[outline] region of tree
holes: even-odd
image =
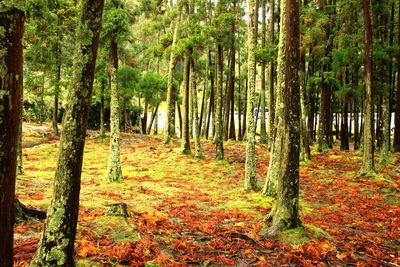
[[[168,78],[167,101],[167,118],[164,143],[166,144],[170,143],[171,138],[175,135],[175,113],[176,93],[176,89],[174,81],[174,75],[176,64],[176,57],[172,50],[171,52],[169,61],[168,72]],[[177,21],[173,20],[171,23],[171,27],[173,30],[173,37],[172,46],[175,46],[177,42],[179,25],[181,13],[179,9],[179,16]]]
[[[260,130],[261,132],[260,141],[262,144],[266,144],[267,142],[266,119],[265,115],[266,105],[266,64],[265,60],[261,60],[261,84],[260,101],[261,113]],[[266,23],[266,4],[267,0],[262,0],[261,4],[262,12],[262,20],[261,39],[261,48],[264,49],[266,48],[266,28],[267,30]]]
[[[248,29],[248,39],[247,43],[248,49],[248,83],[249,83],[247,95],[247,107],[246,114],[247,112],[246,145],[246,152],[245,175],[245,189],[250,190],[254,190],[257,188],[256,171],[255,144],[255,130],[254,109],[256,100],[255,97],[256,68],[256,51],[257,43],[256,24],[258,23],[257,10],[257,0],[248,0],[248,12],[249,16]]]
[[[24,30],[24,19],[25,1],[8,1],[0,2],[0,134],[1,138],[0,143],[0,193],[1,197],[0,204],[0,267],[7,267],[13,265],[13,240],[14,208],[16,173],[17,151],[20,119],[21,115],[21,100],[23,81],[23,50],[22,41]]]
[[[273,235],[278,231],[285,228],[297,228],[301,223],[298,212],[299,192],[299,163],[300,133],[299,129],[300,123],[300,94],[299,73],[300,52],[299,48],[300,42],[300,29],[299,0],[281,0],[281,12],[280,53],[285,53],[285,84],[277,90],[282,90],[281,96],[277,98],[278,106],[283,106],[282,116],[278,122],[277,129],[277,140],[282,140],[282,151],[280,151],[277,191],[277,196],[272,208],[270,215],[272,221],[272,225],[268,232],[269,235]]]
[[[125,41],[130,32],[129,27],[129,22],[130,12],[120,0],[111,0],[105,5],[104,24],[104,41],[109,44],[109,58],[111,67],[110,67],[108,72],[111,86],[110,101],[111,110],[110,113],[110,123],[111,127],[110,132],[110,147],[107,171],[107,180],[111,182],[119,182],[123,180],[120,158],[120,106],[119,99],[120,95],[118,83],[118,69],[119,65],[118,48],[119,44]]]
[[[53,198],[47,212],[47,218],[38,248],[29,266],[74,266],[74,247],[79,207],[79,198],[82,164],[89,108],[91,100],[98,44],[104,0],[87,0],[82,3],[81,19],[77,31],[77,40],[76,53],[74,57],[74,75],[71,81],[65,116],[63,122],[63,130],[60,145],[60,152],[54,182]]]
[[[364,27],[365,57],[365,101],[364,116],[365,120],[364,125],[363,148],[363,160],[361,169],[358,175],[370,175],[375,173],[374,154],[373,120],[372,96],[373,92],[373,62],[372,55],[373,51],[372,46],[372,28],[371,21],[370,0],[363,0]]]

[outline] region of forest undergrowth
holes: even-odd
[[[163,145],[161,136],[149,136],[122,134],[121,159],[124,179],[122,183],[106,183],[106,176],[109,141],[91,137],[87,139],[84,157],[76,250],[77,266],[310,266],[400,266],[400,155],[394,155],[392,163],[373,178],[355,178],[360,167],[362,154],[357,151],[340,151],[336,146],[328,153],[317,153],[313,148],[313,160],[300,164],[300,185],[301,189],[300,210],[303,227],[284,232],[273,238],[266,237],[267,223],[263,221],[271,208],[272,198],[243,190],[245,154],[245,143],[228,141],[225,146],[225,161],[214,161],[214,146],[210,141],[202,140],[205,159],[197,159],[180,153],[180,144],[177,139],[170,145]],[[59,148],[57,140],[38,135],[44,144],[24,149],[23,156],[25,173],[17,178],[17,198],[27,206],[45,210],[51,200],[53,180]],[[42,231],[43,221],[31,220],[15,224],[14,260],[15,266],[26,266],[34,253]],[[257,143],[257,177],[260,185],[264,183],[269,163],[268,147]],[[112,205],[126,204],[128,216],[118,216],[110,212]],[[35,131],[26,131],[24,140],[33,141]]]

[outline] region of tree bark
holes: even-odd
[[[194,128],[195,150],[195,157],[199,158],[203,158],[203,155],[201,150],[200,133],[200,129],[198,109],[197,88],[197,74],[194,57],[192,55],[191,60],[191,76],[190,80],[191,80],[192,102],[193,110],[194,122],[193,120]]]
[[[397,81],[396,100],[395,121],[395,129],[394,133],[393,150],[396,152],[400,152],[400,54],[398,54],[397,57]],[[398,29],[400,29],[400,8],[399,10]],[[398,45],[400,45],[400,32],[399,30],[398,37]]]
[[[4,30],[0,35],[0,46],[6,53],[0,53],[0,62],[2,71],[0,73],[0,134],[1,138],[0,143],[0,223],[0,266],[3,267],[13,266],[13,236],[14,214],[15,187],[16,179],[17,148],[18,144],[19,126],[21,119],[21,99],[23,84],[23,50],[22,39],[24,31],[24,6],[12,5],[0,8],[0,29]]]
[[[372,74],[373,67],[372,30],[371,21],[370,4],[370,0],[363,0],[364,17],[365,57],[365,83],[366,87],[365,92],[364,125],[363,146],[363,160],[361,169],[359,175],[367,175],[375,173],[374,158],[374,150],[373,125],[373,104],[372,100],[373,88],[373,72]]]
[[[110,182],[119,182],[123,181],[122,171],[120,157],[120,112],[119,95],[119,91],[117,79],[118,71],[118,45],[114,38],[111,42],[111,57],[113,69],[111,74],[110,113],[110,145],[108,162],[107,173],[107,180]]]
[[[217,73],[216,99],[215,116],[214,122],[215,128],[215,135],[214,139],[216,147],[216,160],[220,160],[224,159],[223,138],[223,115],[222,111],[223,79],[223,50],[222,45],[218,43],[217,46],[217,65],[216,63]]]
[[[274,140],[275,126],[275,103],[274,80],[274,69],[275,67],[274,60],[271,60],[268,71],[269,73],[269,107],[268,126],[268,130],[269,142],[268,140],[269,147],[271,147]],[[275,25],[274,17],[275,11],[275,0],[271,0],[270,3],[270,13],[269,36],[269,41],[270,45],[274,45]]]
[[[248,12],[249,16],[248,27],[248,37],[247,41],[248,51],[248,56],[247,60],[248,64],[248,81],[249,83],[247,95],[247,111],[246,109],[247,116],[246,139],[246,151],[245,174],[245,178],[244,185],[246,190],[257,190],[256,169],[255,140],[255,127],[254,110],[256,99],[255,95],[256,79],[256,56],[255,56],[257,44],[256,24],[258,23],[257,10],[257,0],[248,0]]]
[[[182,128],[183,126],[182,133],[182,141],[181,139],[182,153],[185,154],[189,154],[191,153],[190,142],[190,135],[189,110],[189,106],[190,84],[190,59],[188,53],[186,56],[185,54],[184,65],[184,76],[183,97],[183,115]]]
[[[71,82],[67,105],[63,121],[63,129],[60,144],[60,152],[55,177],[53,197],[47,212],[47,218],[42,236],[35,255],[30,264],[31,267],[58,266],[70,267],[75,265],[73,257],[79,206],[79,198],[82,163],[89,109],[91,100],[98,44],[101,25],[101,20],[104,1],[87,0],[82,3],[83,10],[80,23],[77,32],[77,36],[92,36],[90,41],[82,41],[78,38],[76,53],[74,67],[77,70]]]
[[[264,59],[262,59],[261,64],[261,85],[260,100],[261,104],[260,105],[261,109],[260,134],[260,142],[263,144],[267,144],[266,118],[265,114],[266,106],[266,63]],[[267,0],[262,0],[261,5],[262,11],[262,15],[261,44],[261,48],[264,49],[266,48],[266,4]]]
[[[102,139],[105,137],[105,126],[104,117],[105,101],[104,96],[105,86],[105,82],[103,79],[101,82],[101,91],[100,108],[100,127],[99,134]]]
[[[295,228],[301,225],[298,211],[299,207],[299,157],[300,133],[299,129],[300,119],[300,100],[299,69],[300,53],[299,49],[300,41],[300,29],[299,0],[282,0],[281,5],[282,15],[287,19],[281,21],[281,35],[286,33],[285,43],[279,46],[285,54],[285,82],[284,87],[281,87],[282,91],[281,98],[277,97],[278,106],[284,105],[282,117],[278,122],[276,142],[279,138],[282,142],[282,151],[280,151],[277,192],[277,197],[271,212],[272,225],[268,231],[268,235],[273,235],[282,228]],[[285,40],[280,37],[280,41]]]

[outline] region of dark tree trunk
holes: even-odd
[[[346,96],[343,102],[343,108],[340,133],[341,147],[340,145],[341,150],[349,150],[349,146],[348,127],[348,120],[349,104],[350,100],[348,96]]]
[[[75,67],[80,69],[73,78],[70,88],[66,110],[63,121],[63,128],[60,146],[61,150],[59,155],[57,168],[55,176],[54,189],[52,201],[47,211],[47,218],[41,240],[35,255],[30,264],[31,267],[52,266],[63,266],[65,267],[76,266],[73,258],[74,252],[74,245],[79,208],[79,198],[82,164],[89,108],[91,100],[96,60],[102,13],[104,0],[87,0],[82,3],[83,10],[77,36],[92,36],[91,41],[79,42],[79,37],[77,40],[76,58],[85,58],[89,59],[83,64],[77,61]]]
[[[105,124],[104,119],[105,101],[104,96],[105,86],[105,82],[103,79],[101,82],[101,91],[100,108],[100,129],[99,134],[101,138],[104,138],[105,136]]]
[[[268,69],[269,75],[269,110],[268,114],[269,114],[268,122],[269,134],[268,132],[269,137],[269,141],[268,141],[270,148],[272,144],[274,139],[275,129],[274,121],[275,117],[275,103],[274,80],[274,60],[271,60],[269,64],[269,71]],[[269,37],[269,41],[270,45],[274,45],[274,40],[275,30],[274,26],[275,4],[275,0],[270,0],[270,14]]]
[[[397,80],[396,101],[395,122],[394,140],[393,144],[393,148],[395,152],[400,152],[400,54],[398,54],[397,57]],[[398,37],[398,45],[400,45],[400,32],[399,30]],[[400,29],[400,18],[398,21],[398,29]],[[399,19],[400,17],[400,8],[399,10]]]
[[[247,125],[247,103],[248,85],[248,77],[246,77],[245,86],[245,95],[244,104],[245,102],[244,110],[242,127],[242,139],[245,138]]]
[[[145,99],[144,109],[144,113],[142,121],[142,130],[143,134],[147,134],[146,130],[147,128],[147,122],[148,104],[146,100]]]
[[[185,154],[189,154],[191,153],[190,142],[190,131],[191,133],[189,118],[189,106],[190,84],[190,62],[189,55],[185,55],[184,64],[184,78],[183,95],[183,124],[181,145],[182,147],[182,153]]]
[[[213,66],[212,61],[211,52],[209,49],[208,53],[209,67],[209,72],[211,87],[210,97],[210,101],[208,115],[206,128],[205,137],[207,139],[209,138],[210,128],[211,117],[212,117],[214,121],[215,112],[214,114],[215,106],[214,79],[214,73],[215,69]]]
[[[260,104],[261,109],[260,128],[260,141],[263,145],[267,143],[266,118],[265,114],[266,108],[266,96],[265,98],[266,92],[266,62],[262,59],[261,66],[261,81]],[[266,45],[266,4],[267,0],[261,0],[262,18],[261,41],[261,49],[265,49]]]
[[[0,41],[0,45],[7,53],[0,53],[0,62],[4,65],[6,72],[0,76],[0,134],[1,138],[0,143],[0,234],[0,267],[6,267],[13,266],[13,235],[14,213],[15,186],[16,178],[17,148],[18,144],[19,128],[21,117],[21,99],[23,84],[23,52],[22,39],[24,31],[24,12],[14,5],[6,6],[0,10],[0,26],[4,31]]]
[[[180,138],[182,138],[182,130],[183,132],[182,125],[182,119],[183,121],[182,116],[182,114],[180,105],[177,103],[178,113],[179,122],[180,130]]]
[[[150,121],[147,129],[147,133],[150,134],[151,132],[152,127],[155,121],[155,119],[157,115],[158,111],[159,105],[158,103],[157,105],[152,113]]]
[[[57,136],[59,135],[58,124],[58,116],[59,96],[60,90],[61,70],[61,62],[58,61],[61,59],[57,59],[58,64],[57,69],[57,75],[56,79],[55,88],[54,102],[52,118],[52,127],[55,135]],[[57,54],[62,52],[58,51]]]

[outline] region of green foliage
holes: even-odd
[[[156,105],[165,99],[166,95],[167,85],[167,79],[163,76],[158,73],[154,72],[148,72],[143,75],[138,84],[138,91],[142,97],[144,97],[146,102],[152,105]]]
[[[139,70],[138,70],[130,66],[124,66],[118,69],[118,77],[119,89],[122,97],[127,98],[132,98],[137,88],[140,77],[140,75]]]
[[[116,40],[118,44],[126,41],[129,37],[131,33],[129,24],[132,12],[125,3],[121,0],[109,0],[105,5],[104,9],[102,31],[102,38],[109,41],[112,40]]]

